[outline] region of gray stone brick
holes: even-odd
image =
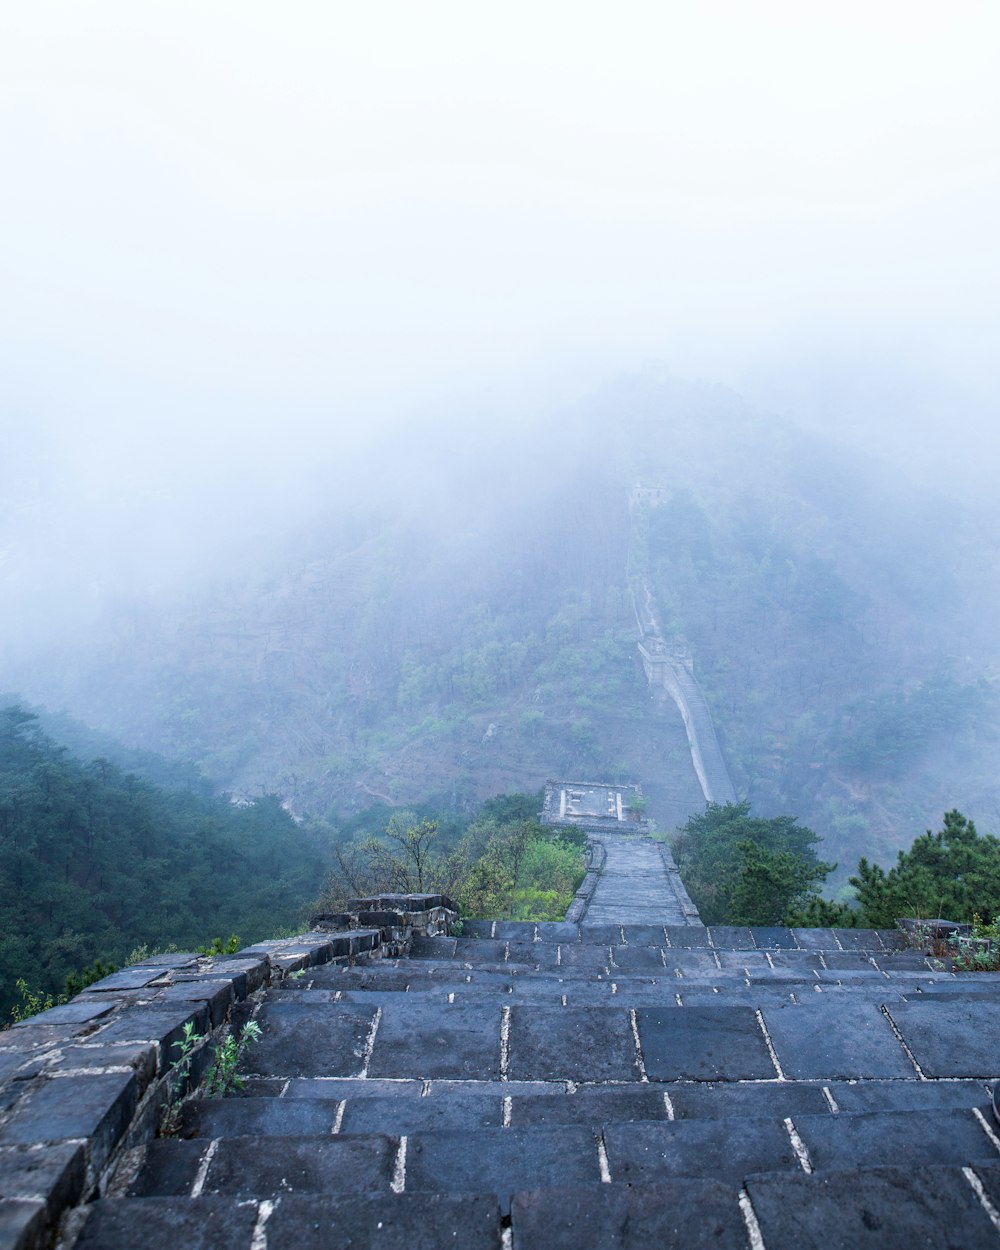
[[[680,1007],[644,1008],[636,1009],[637,1025],[646,1071],[651,1080],[663,1081],[684,1080],[734,1081],[748,1079],[771,1079],[777,1075],[754,1011],[750,1007],[706,1006]]]
[[[407,1001],[389,1003],[383,1010],[369,1067],[371,1077],[404,1077],[429,1079],[445,1076],[463,1078],[499,1078],[501,1007],[493,1003],[482,1006]]]
[[[959,1169],[942,1166],[910,1169],[889,1167],[866,1170],[851,1170],[814,1175],[748,1177],[747,1188],[767,1250],[911,1250],[915,1247],[934,1247],[938,1250],[966,1250],[997,1245],[997,1232]]]
[[[502,1239],[500,1208],[495,1196],[487,1194],[403,1194],[390,1194],[379,1198],[322,1198],[293,1195],[283,1198],[266,1224],[267,1250],[338,1250],[342,1246],[362,1250],[442,1250],[445,1246],[468,1250],[500,1250]]]
[[[636,1054],[627,1008],[547,1008],[514,1005],[511,1009],[509,1076],[520,1080],[627,1081],[639,1079]]]
[[[656,1185],[609,1185],[545,1189],[515,1195],[512,1206],[512,1222],[517,1250],[578,1250],[586,1245],[607,1250],[745,1250],[747,1241],[736,1189],[714,1181],[688,1180],[668,1180]]]
[[[783,1124],[779,1119],[691,1120],[660,1124],[607,1125],[604,1134],[612,1182],[628,1184],[658,1182],[677,1177],[700,1177],[739,1187],[746,1175],[755,1172],[780,1170],[796,1173],[802,1170]]]
[[[912,1077],[914,1070],[877,1004],[841,998],[828,999],[815,995],[816,1001],[763,1007],[763,1017],[784,1074],[799,1079],[826,1079]]]
[[[1000,1001],[945,1001],[893,1003],[889,1013],[925,1075],[936,1077],[1000,1078]]]

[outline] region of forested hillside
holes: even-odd
[[[678,715],[651,699],[638,660],[625,572],[631,546],[641,546],[669,639],[687,644],[738,791],[760,814],[792,813],[821,835],[820,854],[847,872],[862,854],[883,861],[956,805],[990,828],[1000,814],[1000,792],[993,768],[998,722],[993,590],[1000,546],[997,518],[907,483],[894,471],[744,405],[731,391],[645,377],[620,380],[544,428],[455,425],[431,439],[418,426],[356,469],[357,489],[331,499],[312,521],[230,553],[224,572],[184,594],[120,598],[106,604],[99,631],[6,650],[6,684],[146,749],[196,762],[218,786],[246,796],[274,791],[300,812],[343,824],[374,802],[408,806],[430,797],[464,811],[497,791],[533,789],[549,774],[639,780],[661,827],[679,824],[702,805]],[[637,481],[663,488],[663,504],[629,517],[629,494]]]
[[[0,1021],[6,1021],[15,998],[15,980],[23,977],[33,989],[59,994],[67,977],[100,960],[122,965],[136,946],[189,948],[237,932],[247,943],[299,923],[329,862],[329,847],[298,826],[272,794],[240,807],[197,788],[162,788],[101,758],[85,762],[72,756],[39,729],[36,717],[20,707],[0,710]]]

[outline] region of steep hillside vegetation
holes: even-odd
[[[620,381],[543,430],[481,434],[459,425],[433,440],[418,430],[356,473],[365,488],[336,501],[306,529],[275,535],[266,549],[234,551],[225,575],[185,598],[119,601],[90,641],[77,637],[8,664],[9,680],[32,699],[63,707],[138,746],[197,761],[219,785],[247,795],[275,790],[295,807],[342,823],[371,803],[412,804],[431,795],[460,810],[499,790],[534,789],[547,773],[641,780],[660,826],[678,825],[701,805],[679,717],[650,698],[637,658],[625,573],[632,533],[627,499],[636,480],[662,487],[664,504],[634,518],[669,637],[687,643],[739,792],[762,814],[793,813],[824,837],[820,854],[847,869],[862,855],[884,860],[955,805],[989,826],[1000,814],[1000,798],[992,764],[997,726],[992,590],[998,549],[996,520],[904,487],[888,467],[866,464],[778,419],[752,413],[726,390],[639,378]]]
[[[328,863],[328,851],[296,824],[273,795],[241,807],[191,788],[163,789],[100,758],[87,762],[74,758],[39,730],[36,716],[18,707],[0,711],[0,1021],[5,1021],[14,1002],[16,979],[23,978],[36,990],[59,994],[67,977],[99,959],[121,965],[137,946],[192,948],[193,944],[235,932],[248,942],[302,922],[302,913]]]

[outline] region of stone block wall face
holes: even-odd
[[[351,913],[315,917],[313,930],[296,937],[257,943],[233,955],[205,957],[195,953],[160,954],[95,982],[75,998],[0,1033],[0,1247],[32,1248],[48,1245],[64,1212],[102,1192],[103,1185],[123,1152],[154,1139],[176,1078],[171,1069],[187,1025],[198,1035],[191,1063],[191,1080],[196,1085],[212,1058],[212,1044],[221,1041],[235,1010],[284,980],[318,965],[363,963],[408,954],[414,938],[447,934],[458,916],[453,902],[443,895],[399,895],[350,901]]]

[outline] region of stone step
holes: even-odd
[[[478,946],[484,950],[507,946],[543,948],[548,945],[581,946],[605,945],[660,946],[675,950],[702,949],[764,951],[795,950],[842,954],[851,952],[923,956],[923,952],[908,949],[906,935],[897,930],[867,930],[793,929],[766,927],[640,925],[609,923],[579,926],[561,922],[550,923],[466,921],[459,937],[417,937],[412,940],[411,958],[463,955]]]
[[[512,1195],[508,1233],[518,1250],[578,1250],[583,1245],[621,1250],[747,1250],[747,1218],[766,1250],[912,1250],[913,1246],[982,1247],[998,1245],[997,1231],[983,1200],[1000,1208],[1000,1166],[979,1164],[967,1169],[944,1165],[911,1168],[887,1166],[810,1174],[784,1171],[747,1176],[744,1198],[737,1187],[710,1180],[671,1178],[651,1184],[594,1183],[521,1190]],[[454,1244],[466,1250],[500,1250],[505,1243],[504,1221],[496,1195],[472,1191],[458,1195],[391,1192],[374,1197],[286,1193],[271,1201],[247,1201],[231,1197],[101,1199],[83,1210],[73,1244],[81,1250],[223,1250],[326,1250],[337,1244],[364,1250],[436,1250]]]
[[[396,1192],[497,1193],[506,1212],[513,1192],[534,1185],[598,1184],[604,1179],[623,1184],[657,1183],[673,1177],[712,1179],[737,1187],[758,1172],[813,1173],[883,1166],[890,1158],[897,1167],[1000,1165],[997,1140],[972,1109],[929,1110],[845,1113],[802,1113],[786,1116],[614,1121],[595,1131],[588,1125],[559,1123],[503,1127],[466,1120],[466,1131],[452,1126],[403,1134],[371,1132],[272,1136],[253,1135],[156,1141],[147,1148],[143,1167],[128,1189],[129,1196],[191,1196],[218,1193],[249,1199],[276,1199],[286,1193],[370,1194]],[[375,1118],[386,1109],[377,1099],[361,1105],[360,1114]],[[303,1106],[325,1110],[320,1104],[307,1102]],[[486,1103],[470,1106],[477,1115]]]
[[[330,1250],[331,1246],[351,1246],[352,1250],[440,1250],[441,1246],[461,1246],[462,1250],[500,1250],[502,1243],[500,1205],[493,1194],[388,1194],[376,1196],[282,1194],[276,1200],[250,1201],[229,1196],[207,1195],[192,1199],[158,1198],[103,1199],[86,1208],[74,1246],[80,1250],[199,1250],[255,1250],[265,1245],[268,1250]]]
[[[917,1001],[889,1001],[852,994],[808,993],[800,1001],[773,998],[757,1007],[720,996],[692,1003],[679,992],[665,1001],[630,1006],[619,994],[600,1006],[562,1006],[490,999],[448,1002],[418,994],[358,995],[348,1001],[312,1002],[308,997],[264,1003],[255,1017],[263,1030],[259,1041],[244,1055],[247,1076],[291,1079],[303,1077],[595,1081],[756,1080],[780,1077],[813,1081],[932,1078],[989,1079],[997,1075],[996,1037],[1000,1031],[1000,1003],[979,996],[966,1000],[928,995]]]
[[[853,1115],[862,1113],[978,1109],[990,1124],[989,1092],[984,1082],[907,1080],[852,1082],[747,1081],[723,1083],[652,1082],[629,1085],[567,1085],[554,1082],[450,1081],[400,1081],[305,1078],[287,1082],[259,1083],[248,1097],[194,1100],[185,1104],[180,1136],[295,1136],[336,1132],[403,1134],[440,1129],[581,1124],[597,1130],[606,1123],[814,1115]]]
[[[444,1246],[459,1246],[466,1250],[501,1250],[503,1235],[499,1202],[493,1194],[389,1194],[376,1197],[286,1194],[263,1202],[213,1195],[184,1199],[161,1197],[99,1200],[86,1208],[74,1245],[80,1250],[258,1250],[266,1244],[267,1250],[329,1250],[335,1246],[389,1250],[439,1250]]]
[[[207,1139],[156,1140],[145,1149],[143,1164],[126,1191],[129,1197],[197,1197],[203,1194],[224,1194],[246,1199],[276,1199],[290,1193],[354,1195],[402,1192],[453,1193],[496,1192],[506,1212],[513,1192],[537,1183],[540,1177],[550,1184],[600,1184],[601,1178],[600,1142],[589,1128],[573,1125],[553,1127],[475,1129],[474,1149],[466,1133],[453,1131],[418,1132],[412,1135],[352,1134],[268,1137],[248,1136]]]
[[[996,1213],[1000,1205],[1000,1168],[994,1163],[972,1165],[881,1166],[793,1175],[765,1174],[746,1178],[747,1204],[752,1208],[760,1242],[767,1250],[912,1250],[916,1245],[969,1250],[1000,1245]]]
[[[389,989],[403,989],[433,980],[476,973],[481,977],[575,976],[588,979],[644,977],[669,975],[735,983],[748,977],[770,980],[833,982],[849,977],[860,981],[877,979],[912,981],[924,978],[948,978],[954,985],[960,978],[921,959],[901,964],[894,955],[876,959],[847,953],[820,960],[808,952],[791,952],[772,955],[762,952],[672,951],[661,948],[547,947],[540,959],[528,958],[513,949],[509,959],[416,960],[411,963],[387,966],[377,973],[369,968],[332,967],[319,969],[287,987],[285,993],[298,988],[338,988],[353,982]]]

